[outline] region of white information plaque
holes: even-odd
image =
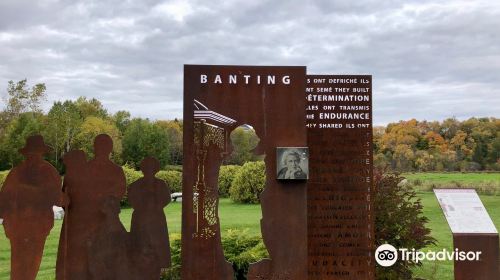
[[[474,189],[434,189],[434,192],[445,215],[447,221],[451,229],[452,233],[498,233],[496,228],[486,210],[479,197]]]

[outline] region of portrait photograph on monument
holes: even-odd
[[[308,179],[309,169],[309,156],[307,147],[278,147],[276,152],[277,154],[277,179],[296,180],[303,180]]]
[[[121,1],[1,0],[0,5],[0,280],[459,280],[500,280],[500,75],[500,2],[491,0],[363,1],[211,1],[177,0]]]

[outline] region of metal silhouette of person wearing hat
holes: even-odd
[[[30,280],[35,279],[39,269],[46,239],[54,224],[53,205],[63,206],[63,202],[66,202],[61,189],[61,178],[55,168],[42,158],[51,149],[45,144],[42,136],[36,135],[28,138],[25,147],[18,151],[25,156],[25,160],[11,170],[6,179],[0,194],[3,201],[3,213],[5,233],[11,244],[11,280]]]

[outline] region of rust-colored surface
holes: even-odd
[[[63,184],[63,191],[67,194],[70,199],[70,204],[65,209],[65,215],[60,235],[57,261],[56,268],[56,279],[89,279],[87,272],[88,268],[88,260],[86,243],[95,235],[95,230],[92,225],[98,213],[95,209],[87,206],[88,197],[92,195],[87,188],[88,173],[86,156],[84,152],[80,150],[71,151],[64,155],[63,162],[66,168],[66,172]]]
[[[132,258],[133,246],[130,241],[128,234],[118,218],[120,210],[119,207],[119,200],[115,197],[109,196],[102,200],[99,209],[101,216],[99,221],[100,225],[96,228],[94,236],[86,242],[88,258],[88,278],[101,280],[112,279],[138,279],[138,268],[133,266]],[[67,276],[71,279],[71,274]]]
[[[497,234],[460,234],[454,233],[453,238],[454,248],[456,248],[460,251],[471,251],[475,252],[480,251],[481,253],[479,261],[466,261],[454,260],[454,272],[455,280],[468,280],[472,279],[477,280],[496,280],[500,279],[499,235]]]
[[[270,260],[265,260],[251,265],[248,279],[307,279],[307,229],[306,182],[281,182],[276,179],[276,147],[299,146],[306,146],[305,105],[303,94],[305,86],[305,67],[263,67],[186,65],[184,75],[184,145],[183,190],[182,253],[182,280],[210,280],[233,279],[233,271],[230,264],[225,260],[221,244],[220,222],[218,215],[218,189],[217,184],[219,169],[223,159],[230,151],[229,134],[235,127],[245,124],[252,125],[260,139],[256,152],[260,154],[266,154],[266,184],[264,192],[260,195],[263,216],[261,226],[264,242],[270,254]],[[274,84],[268,84],[273,80],[267,76],[274,76]],[[206,83],[204,80],[202,75],[206,75]]]
[[[27,158],[20,165],[11,170],[0,193],[0,213],[4,219],[5,232],[11,242],[12,258],[11,280],[26,280],[35,279],[40,265],[45,240],[53,226],[54,218],[52,206],[64,204],[66,213],[61,230],[56,268],[56,279],[132,279],[159,279],[161,269],[170,267],[171,263],[167,224],[163,209],[170,201],[170,190],[165,182],[154,177],[159,169],[159,161],[153,158],[145,158],[140,166],[145,176],[130,186],[130,202],[134,209],[131,232],[127,232],[119,218],[121,200],[125,194],[126,184],[124,173],[121,167],[112,162],[109,157],[113,148],[112,140],[108,135],[102,134],[96,137],[94,143],[95,158],[87,162],[85,152],[78,150],[68,152],[63,158],[66,169],[63,186],[61,190],[61,179],[56,169],[43,159],[42,155],[48,151],[41,136],[28,137],[26,146],[19,151]]]
[[[155,177],[155,175],[160,169],[160,164],[158,160],[149,156],[141,162],[141,170],[145,176],[129,186],[129,201],[134,210],[131,223],[131,229],[133,244],[141,251],[141,255],[146,255],[150,254],[152,265],[145,267],[142,273],[146,279],[159,279],[161,268],[167,268],[171,266],[171,260],[169,238],[166,218],[163,209],[171,200],[169,187],[164,181]],[[151,278],[145,277],[151,275]]]
[[[371,76],[363,75],[307,75],[308,82],[306,91],[308,136],[310,177],[308,184],[308,269],[309,279],[319,280],[348,279],[356,280],[374,279],[375,264],[373,255],[374,249],[374,219],[371,204],[372,188],[372,95]]]
[[[63,188],[70,198],[70,203],[62,226],[56,271],[56,279],[93,279],[106,276],[114,276],[118,273],[115,265],[119,259],[115,257],[111,259],[104,259],[104,257],[112,256],[124,246],[125,242],[119,243],[117,248],[113,242],[101,242],[106,239],[113,241],[126,238],[118,236],[118,224],[122,225],[119,219],[120,207],[119,203],[126,191],[126,183],[124,173],[121,167],[110,161],[110,155],[113,149],[113,143],[111,137],[105,134],[99,134],[94,141],[94,158],[87,163],[84,151],[73,151],[66,154],[63,160],[66,166],[66,174]],[[124,228],[120,235],[127,235]],[[95,245],[100,242],[104,244]]]
[[[26,280],[35,279],[40,265],[46,238],[53,226],[54,222],[53,205],[62,205],[63,195],[61,188],[61,179],[56,169],[43,159],[43,155],[49,151],[41,135],[28,137],[25,147],[20,150],[26,159],[11,170],[0,193],[2,205],[5,232],[11,243],[11,280]]]

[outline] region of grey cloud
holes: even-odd
[[[0,4],[0,89],[9,80],[29,79],[31,83],[44,82],[48,85],[49,101],[84,96],[99,98],[111,111],[129,110],[133,115],[154,118],[167,118],[182,117],[182,64],[306,65],[311,74],[372,74],[374,78],[374,104],[375,122],[380,124],[414,117],[420,119],[440,119],[452,116],[463,118],[474,116],[498,116],[498,76],[500,65],[500,36],[497,31],[500,21],[500,5],[492,1],[354,1],[270,1],[162,1],[158,0],[124,1],[69,1],[43,0],[34,5],[28,0],[4,0]],[[485,106],[477,97],[488,99],[490,107]]]

